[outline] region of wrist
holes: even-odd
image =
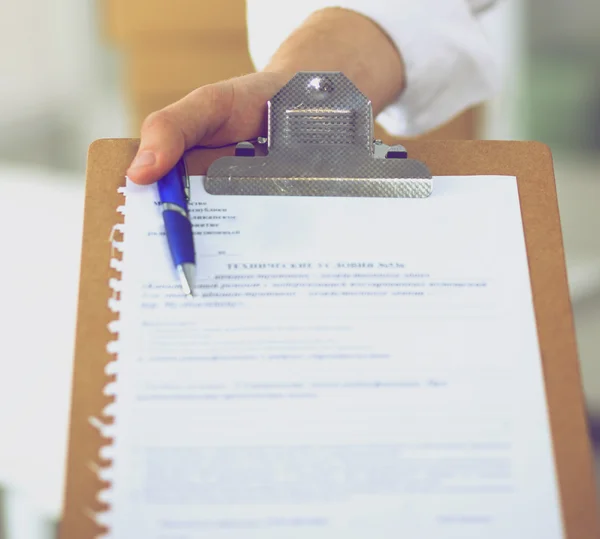
[[[375,115],[399,96],[404,87],[404,64],[400,53],[384,31],[367,17],[350,10],[339,8],[326,8],[315,12],[282,43],[263,71],[271,73],[285,83],[299,71],[342,71],[371,101]]]

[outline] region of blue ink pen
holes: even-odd
[[[175,167],[157,182],[158,191],[169,249],[183,289],[187,296],[193,296],[196,264],[194,243],[192,229],[188,211],[188,203],[190,195],[189,179],[183,157]]]

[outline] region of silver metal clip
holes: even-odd
[[[190,180],[189,175],[185,161],[183,156],[177,164],[177,172],[181,175],[183,183],[184,191],[188,203],[190,199]]]
[[[218,195],[249,195],[425,198],[432,193],[432,177],[427,167],[420,161],[408,158],[403,146],[389,146],[373,139],[374,124],[371,103],[354,85],[349,79],[339,72],[299,72],[268,102],[268,119],[267,156],[256,156],[254,145],[248,141],[238,144],[235,156],[223,157],[213,162],[209,168],[204,183],[207,193]]]

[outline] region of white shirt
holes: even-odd
[[[481,15],[495,0],[346,0],[336,3],[319,0],[303,0],[291,3],[283,0],[247,0],[247,18],[250,54],[257,70],[264,68],[272,55],[291,32],[316,10],[335,6],[351,9],[370,18],[388,34],[402,54],[406,69],[406,88],[398,100],[382,111],[377,120],[390,134],[398,136],[414,136],[436,128],[471,106],[488,100],[498,91],[501,77],[493,44],[488,38],[481,23]]]

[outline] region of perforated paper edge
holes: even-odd
[[[103,390],[104,395],[109,398],[109,403],[105,406],[100,415],[87,418],[89,423],[99,431],[102,441],[98,454],[98,462],[90,462],[89,467],[105,485],[96,495],[97,501],[101,503],[106,509],[94,512],[90,516],[102,531],[94,536],[99,539],[109,539],[113,537],[112,530],[112,522],[113,492],[112,485],[114,478],[112,465],[114,461],[115,423],[118,415],[117,411],[118,407],[116,387],[119,370],[119,364],[120,346],[119,337],[121,326],[120,316],[121,308],[122,263],[125,232],[125,220],[127,187],[119,187],[117,191],[122,197],[122,204],[118,206],[116,211],[120,215],[119,222],[113,226],[109,240],[111,252],[110,262],[111,274],[108,284],[111,293],[107,300],[107,307],[112,314],[107,327],[112,337],[106,344],[107,361],[105,367],[106,383]]]

